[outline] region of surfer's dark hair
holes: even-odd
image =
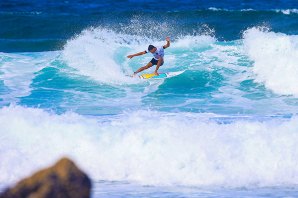
[[[152,45],[149,45],[148,47],[148,51],[152,50],[152,49],[156,47]]]

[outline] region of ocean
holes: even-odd
[[[194,1],[120,0],[74,0],[68,1],[2,0],[0,7],[0,190],[11,185],[39,169],[50,165],[63,156],[68,156],[93,179],[92,197],[220,197],[298,197],[298,16],[298,2],[294,0],[263,1],[251,0]],[[163,46],[168,35],[171,39],[171,46],[165,50],[164,65],[160,67],[159,72],[185,71],[180,75],[166,79],[148,80],[133,78],[128,76],[152,59],[152,55],[148,54],[128,59],[127,55],[146,50],[149,44]],[[153,67],[146,72],[155,72]]]

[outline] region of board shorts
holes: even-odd
[[[158,62],[159,61],[153,58],[152,59],[150,62],[153,64],[151,65],[157,65]],[[162,62],[160,66],[162,66],[164,62]]]

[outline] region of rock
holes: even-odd
[[[1,194],[0,198],[86,198],[90,197],[91,187],[91,181],[87,175],[77,168],[77,166],[70,160],[66,158],[62,158],[53,166],[49,168],[39,171],[30,177],[24,179],[17,183],[15,187],[8,189]]]

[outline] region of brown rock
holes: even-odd
[[[15,187],[8,189],[0,195],[0,198],[86,198],[90,197],[91,186],[91,182],[87,175],[77,168],[77,166],[70,160],[66,158],[62,158],[53,166],[49,168],[39,171],[30,177],[22,180],[17,183]]]

